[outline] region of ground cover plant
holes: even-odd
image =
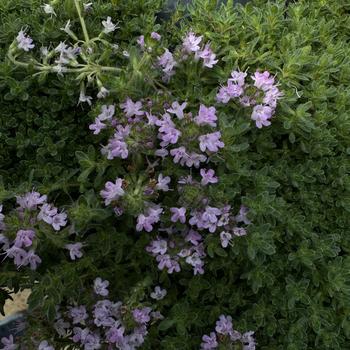
[[[187,8],[180,6],[163,22],[164,3],[160,1],[96,1],[91,3],[74,0],[45,2],[28,0],[1,2],[1,22],[1,160],[1,304],[10,296],[5,288],[32,288],[23,336],[1,339],[3,349],[179,349],[346,349],[350,338],[349,301],[349,155],[350,151],[349,90],[349,2],[312,0],[293,3],[253,1],[244,7],[210,1],[195,1]]]

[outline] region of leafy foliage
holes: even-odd
[[[349,261],[350,240],[348,236],[350,199],[349,163],[350,145],[350,94],[349,1],[301,0],[286,7],[284,1],[268,2],[256,0],[246,5],[233,7],[232,0],[218,7],[216,1],[194,1],[188,12],[180,6],[167,22],[156,23],[156,16],[161,7],[157,1],[96,1],[93,12],[86,19],[88,28],[98,33],[101,21],[109,15],[118,20],[119,29],[113,37],[122,50],[131,51],[130,62],[119,56],[116,60],[124,69],[119,76],[108,78],[114,94],[122,101],[129,94],[137,98],[154,94],[153,88],[143,82],[143,76],[151,74],[149,65],[139,66],[138,52],[133,53],[131,38],[157,29],[168,47],[174,47],[190,28],[210,41],[221,63],[203,75],[189,66],[187,71],[174,76],[167,86],[178,99],[206,103],[214,100],[219,82],[224,84],[233,69],[266,70],[276,73],[285,96],[280,102],[271,126],[260,130],[250,126],[245,110],[228,105],[220,109],[219,118],[226,148],[222,151],[223,162],[217,169],[220,181],[210,194],[219,201],[223,198],[235,206],[241,201],[250,209],[249,216],[252,222],[247,236],[235,241],[234,246],[227,251],[219,247],[217,237],[206,237],[208,260],[205,275],[197,276],[186,270],[174,275],[159,271],[154,261],[144,250],[149,241],[146,233],[136,234],[132,218],[117,219],[110,209],[103,207],[99,193],[105,181],[129,172],[115,159],[112,166],[99,152],[101,139],[92,136],[88,127],[97,113],[76,105],[80,89],[69,75],[62,77],[51,74],[42,82],[24,70],[13,66],[5,57],[7,49],[22,26],[28,25],[38,44],[58,43],[66,37],[59,30],[70,17],[78,29],[78,18],[70,0],[55,4],[57,19],[43,16],[39,1],[5,0],[0,5],[1,61],[0,65],[1,143],[0,149],[1,169],[5,188],[15,191],[35,184],[41,192],[49,194],[66,208],[76,233],[70,237],[75,241],[85,240],[84,257],[74,262],[68,261],[68,253],[62,249],[52,250],[39,270],[33,273],[11,270],[6,263],[1,263],[0,286],[18,289],[31,286],[30,311],[26,341],[53,338],[52,326],[56,305],[89,302],[92,282],[98,274],[111,282],[110,293],[134,305],[148,300],[153,285],[160,284],[168,290],[168,296],[157,305],[166,319],[151,327],[143,349],[198,349],[203,334],[208,334],[220,314],[232,315],[237,330],[255,329],[258,349],[346,349],[350,336],[350,290]],[[1,288],[1,302],[7,292]],[[177,170],[169,163],[169,173]],[[57,347],[66,345],[57,340]]]

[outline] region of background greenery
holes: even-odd
[[[170,87],[180,101],[186,98],[212,102],[218,78],[224,83],[232,69],[266,69],[276,74],[286,96],[280,103],[271,127],[258,130],[248,126],[243,111],[223,108],[220,113],[226,147],[224,154],[226,166],[220,170],[221,183],[218,187],[234,204],[240,196],[251,211],[252,226],[247,237],[238,241],[228,254],[219,250],[213,253],[204,276],[194,277],[187,271],[171,277],[158,271],[153,260],[143,252],[148,237],[131,232],[128,225],[119,225],[101,205],[97,194],[101,186],[95,180],[99,164],[104,163],[99,154],[99,139],[90,135],[88,127],[93,118],[86,107],[76,106],[79,92],[72,79],[51,76],[44,82],[39,82],[25,71],[18,69],[5,59],[7,49],[21,27],[29,24],[31,36],[41,43],[64,41],[64,36],[57,29],[57,24],[75,16],[67,1],[61,2],[55,24],[42,14],[40,1],[24,0],[1,0],[0,5],[0,170],[5,188],[14,190],[30,180],[42,190],[66,205],[80,234],[88,236],[89,249],[84,258],[73,264],[66,262],[63,252],[52,256],[49,250],[45,261],[51,262],[31,277],[42,282],[33,287],[33,294],[30,300],[34,315],[27,334],[40,333],[43,339],[51,335],[46,318],[53,319],[54,305],[78,298],[82,303],[87,297],[82,291],[98,273],[111,281],[113,295],[121,299],[130,297],[142,299],[150,285],[160,281],[170,293],[161,306],[166,320],[152,329],[144,349],[198,349],[202,335],[212,329],[218,316],[223,313],[232,315],[236,328],[256,330],[258,349],[348,349],[350,336],[350,240],[349,236],[350,186],[349,170],[350,140],[350,0],[301,0],[286,7],[284,1],[253,1],[244,7],[234,7],[229,0],[227,6],[217,6],[216,1],[197,0],[187,13],[181,7],[164,23],[156,18],[163,6],[155,0],[95,1],[93,13],[88,16],[88,28],[97,28],[107,15],[119,20],[118,45],[128,47],[131,38],[157,28],[172,46],[179,42],[184,32],[191,28],[211,42],[223,63],[206,76],[175,76]],[[9,265],[1,263],[0,285],[24,286],[28,282],[27,277],[10,270]],[[90,166],[87,176],[78,176]]]

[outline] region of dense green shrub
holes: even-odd
[[[213,69],[203,72],[192,67],[175,75],[166,86],[179,101],[187,100],[193,104],[213,104],[220,83],[224,84],[234,68],[252,72],[257,69],[275,72],[285,96],[279,103],[271,126],[259,130],[251,124],[246,110],[230,104],[217,107],[225,147],[220,153],[221,160],[215,161],[220,182],[210,188],[210,197],[217,202],[224,201],[236,208],[242,203],[249,208],[248,235],[234,241],[233,248],[219,249],[218,238],[207,237],[208,256],[204,275],[194,276],[188,269],[171,275],[158,270],[154,259],[144,251],[150,240],[148,232],[136,233],[132,216],[117,218],[103,205],[99,193],[106,181],[132,173],[135,169],[123,167],[120,160],[107,161],[98,149],[107,142],[103,136],[92,136],[89,127],[101,107],[76,107],[80,91],[72,76],[60,77],[50,73],[41,83],[28,70],[16,67],[5,57],[7,50],[20,28],[27,24],[35,41],[44,45],[51,41],[56,45],[65,38],[57,29],[77,16],[69,1],[55,3],[57,18],[43,17],[39,1],[3,1],[1,10],[1,56],[4,60],[0,67],[1,113],[1,169],[5,188],[20,193],[24,189],[17,184],[26,181],[34,168],[33,181],[41,192],[50,195],[66,208],[71,226],[77,235],[76,239],[65,230],[61,238],[65,241],[85,241],[84,256],[75,262],[69,261],[60,241],[44,241],[41,267],[32,273],[23,268],[18,271],[7,260],[1,264],[0,286],[32,287],[28,328],[23,341],[30,349],[33,340],[52,339],[56,333],[52,328],[56,305],[91,303],[91,283],[98,275],[110,281],[110,295],[131,305],[147,300],[154,285],[160,284],[168,290],[168,296],[157,304],[165,319],[150,328],[143,349],[199,349],[202,334],[209,334],[220,314],[232,315],[235,328],[241,331],[254,330],[258,349],[347,349],[350,336],[350,262],[349,258],[350,242],[348,235],[350,203],[349,157],[350,151],[350,48],[349,43],[350,1],[301,0],[286,7],[284,1],[254,1],[244,7],[234,7],[230,1],[224,6],[218,7],[216,1],[195,1],[188,14],[180,7],[169,21],[156,25],[156,15],[162,7],[155,1],[116,1],[97,1],[87,20],[87,27],[98,35],[101,21],[110,15],[121,28],[112,36],[120,46],[131,53],[130,63],[122,57],[105,59],[123,68],[120,75],[105,77],[111,91],[111,100],[118,104],[130,95],[133,99],[158,98],[150,81],[164,85],[149,64],[139,65],[141,55],[134,47],[136,36],[157,30],[162,36],[162,45],[174,49],[190,28],[210,42],[220,61]],[[169,161],[166,165],[169,174],[179,177],[183,173]],[[55,338],[56,349],[66,343]],[[12,194],[3,190],[4,199]]]

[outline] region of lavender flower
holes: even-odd
[[[156,32],[152,32],[151,34],[151,38],[155,40],[159,41],[161,40],[161,36],[160,34]]]
[[[187,235],[186,234],[185,241],[188,242],[189,242],[195,246],[197,246],[199,243],[203,238],[198,232],[191,229]]]
[[[245,79],[247,75],[247,73],[238,71],[232,71],[231,74],[231,78],[227,81],[231,81],[239,86],[243,87],[245,84]]]
[[[221,315],[216,323],[216,329],[215,327],[216,332],[225,335],[230,335],[234,332],[233,331],[232,317],[230,316]]]
[[[16,38],[18,46],[18,48],[19,48],[27,52],[34,48],[36,46],[33,44],[33,40],[27,35],[25,33],[22,29],[18,34]]]
[[[101,121],[111,120],[115,112],[115,106],[113,105],[103,105],[100,113],[97,118]]]
[[[236,236],[240,236],[238,237],[246,235],[247,233],[245,229],[240,227],[236,227],[234,228],[233,229],[233,234]]]
[[[211,152],[218,152],[219,148],[223,148],[224,147],[224,143],[220,140],[221,136],[221,133],[222,132],[218,131],[216,132],[200,136],[199,137],[200,144],[200,148],[203,152],[207,150]]]
[[[81,251],[83,244],[79,242],[72,244],[67,244],[66,243],[65,248],[69,250],[69,252],[71,260],[76,260],[74,259],[80,258],[84,255],[83,254]]]
[[[252,331],[248,331],[243,334],[240,340],[243,345],[243,350],[255,350],[256,347],[256,343],[254,337],[253,339],[254,332]]]
[[[99,277],[94,280],[94,291],[97,295],[106,296],[110,293],[109,292],[107,288],[109,285],[109,281],[106,280],[104,281]]]
[[[262,105],[258,105],[254,107],[253,112],[251,116],[251,119],[255,121],[258,128],[262,128],[264,126],[268,126],[272,123],[268,120],[272,117],[273,111],[271,107]]]
[[[168,247],[167,241],[163,239],[156,239],[158,240],[153,240],[150,245],[146,248],[147,251],[155,255],[160,254],[160,255],[164,255],[167,251]]]
[[[218,182],[218,178],[215,175],[215,171],[212,169],[207,169],[209,170],[204,169],[200,169],[200,174],[202,178],[201,183],[204,186],[210,183],[216,183]]]
[[[144,230],[147,232],[151,232],[153,229],[153,225],[158,222],[163,211],[163,209],[158,206],[154,206],[156,207],[150,207],[148,208],[146,213],[144,214],[140,214],[137,219],[136,231],[140,231]]]
[[[180,267],[179,262],[178,264],[177,260],[171,258],[169,254],[164,254],[166,255],[158,255],[156,258],[156,259],[158,263],[158,267],[161,271],[162,270],[166,268],[168,273],[171,274],[174,272],[178,272],[181,270]]]
[[[4,346],[5,347],[1,349],[4,350],[16,350],[18,347],[19,346],[14,343],[14,339],[12,335],[8,335],[10,336],[6,338],[6,337],[1,338],[1,342]]]
[[[37,217],[39,219],[37,220],[42,220],[47,223],[50,224],[52,224],[53,220],[53,218],[57,213],[58,210],[50,204],[44,203],[40,209],[40,211]]]
[[[167,294],[167,293],[166,289],[161,289],[161,287],[160,286],[156,286],[153,292],[150,294],[151,298],[152,298],[158,301],[163,299]]]
[[[67,223],[67,214],[63,212],[59,213],[52,217],[52,226],[56,231],[60,230],[60,228],[65,226]]]
[[[180,120],[184,118],[184,109],[186,108],[187,104],[187,102],[185,102],[180,105],[178,101],[174,101],[172,104],[171,108],[167,109],[167,112],[171,113],[176,115],[179,120],[180,118]]]
[[[98,119],[100,118],[95,118],[95,122],[89,125],[89,129],[92,130],[94,135],[96,135],[100,133],[101,131],[102,130],[108,126],[100,121],[102,120]]]
[[[189,32],[185,37],[183,40],[183,44],[182,44],[184,52],[189,53],[196,52],[200,50],[200,46],[199,45],[201,42],[203,37],[202,36],[198,36],[198,38],[193,32]]]
[[[142,108],[142,104],[141,101],[138,101],[134,102],[129,98],[127,98],[125,102],[121,104],[120,105],[120,106],[123,110],[126,116],[126,117],[139,116],[144,115],[144,111],[140,110]]]
[[[243,205],[240,208],[239,213],[236,217],[235,215],[235,220],[238,222],[242,222],[247,225],[248,225],[252,222],[247,218],[247,215],[249,211],[249,209]]]
[[[123,181],[121,178],[117,178],[115,182],[116,183],[113,183],[109,181],[105,184],[105,190],[102,190],[100,193],[102,197],[105,201],[105,206],[109,205],[112,201],[118,200],[119,198],[125,194],[124,190],[122,189]]]
[[[22,196],[16,196],[17,204],[23,209],[27,209],[32,210],[37,209],[37,205],[43,204],[47,200],[47,196],[45,195],[41,196],[39,192],[31,191],[33,192],[29,192]]]
[[[7,250],[9,247],[9,241],[7,237],[2,234],[0,234],[0,245],[4,245],[2,246],[2,250]]]
[[[85,306],[81,305],[82,306],[71,307],[69,310],[69,316],[73,319],[72,322],[74,324],[84,324],[84,322],[88,317],[87,311]]]
[[[129,153],[127,143],[123,140],[122,140],[120,136],[116,133],[113,138],[110,139],[108,144],[107,145],[107,146],[102,149],[102,153],[107,155],[107,159],[113,159],[117,157],[124,159],[128,158]]]
[[[97,98],[100,99],[106,98],[110,93],[110,91],[104,87],[102,86],[99,91],[97,95]]]
[[[165,177],[161,174],[159,174],[158,179],[158,181],[155,187],[157,190],[161,190],[165,192],[169,191],[169,186],[167,185],[171,182],[171,178],[168,176]]]
[[[5,257],[13,258],[16,266],[19,267],[23,265],[27,256],[27,252],[24,249],[16,247],[14,244],[12,247],[5,249]]]
[[[30,247],[32,244],[33,240],[35,236],[35,232],[32,230],[19,230],[16,235],[16,238],[14,242],[14,245],[19,248],[28,247]]]
[[[133,315],[134,319],[137,323],[144,324],[150,321],[150,313],[152,309],[149,307],[145,307],[141,309],[138,308],[133,310]]]
[[[38,350],[55,350],[53,346],[50,346],[48,342],[45,340],[43,341],[39,344]]]
[[[266,71],[262,73],[258,72],[256,72],[252,78],[254,81],[254,86],[261,90],[266,91],[270,89],[274,83],[274,77],[270,75],[271,74],[267,71]]]
[[[201,103],[198,114],[194,119],[197,125],[209,125],[213,127],[216,127],[217,116],[216,115],[216,111],[215,107],[207,107]]]
[[[223,231],[223,232],[220,233],[220,239],[222,247],[225,248],[229,245],[232,238],[232,235],[228,232]]]
[[[211,334],[210,332],[210,336],[206,335],[205,334],[202,338],[203,341],[201,345],[201,350],[210,350],[215,349],[217,348],[219,344],[218,344],[216,335],[213,331]]]
[[[210,47],[210,43],[206,44],[203,50],[196,53],[197,57],[202,58],[203,60],[203,66],[210,68],[214,68],[212,67],[219,61],[216,59],[216,55],[215,55]]]
[[[162,68],[162,70],[165,74],[165,79],[168,80],[173,74],[174,76],[174,69],[177,65],[177,63],[174,58],[172,53],[167,49],[165,49],[165,52],[161,56],[157,58],[158,65]]]
[[[42,262],[41,258],[37,255],[35,254],[33,250],[30,250],[26,255],[23,260],[22,262],[23,266],[25,266],[30,265],[30,269],[32,270],[36,270],[38,265]]]
[[[174,208],[170,208],[170,212],[171,211],[173,215],[172,214],[171,220],[172,222],[176,222],[179,221],[184,224],[186,221],[186,208],[182,207],[181,208],[177,208],[173,207]]]

